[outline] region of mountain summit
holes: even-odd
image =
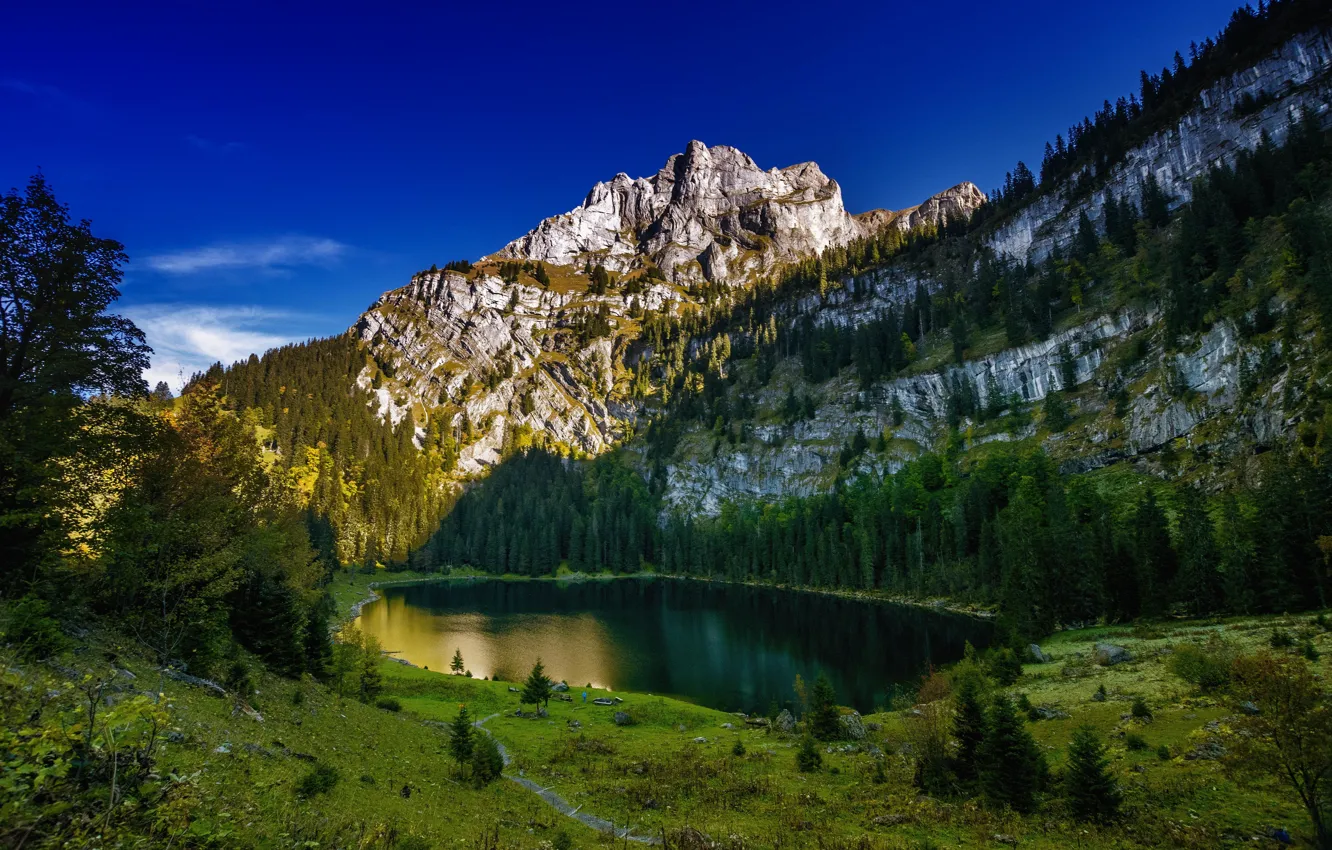
[[[902,213],[873,212],[857,218],[844,209],[840,186],[811,161],[765,171],[746,153],[728,145],[709,146],[695,139],[652,177],[632,179],[623,172],[593,187],[580,208],[546,219],[530,232],[505,246],[495,257],[576,266],[592,263],[621,274],[650,261],[673,283],[740,283],[775,264],[816,254],[894,223],[903,229],[956,216],[969,216],[985,199],[974,184],[964,183]]]

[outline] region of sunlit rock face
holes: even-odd
[[[1332,120],[1332,81],[1327,78],[1332,66],[1332,40],[1327,33],[1312,32],[1293,39],[1266,58],[1203,91],[1198,104],[1174,126],[1151,137],[1146,143],[1130,151],[1122,162],[1114,168],[1105,184],[1086,198],[1070,200],[1062,191],[1040,198],[997,229],[989,240],[996,252],[1020,259],[1041,259],[1073,238],[1080,213],[1085,210],[1094,223],[1100,220],[1107,192],[1140,204],[1144,182],[1151,173],[1177,206],[1191,198],[1191,184],[1211,167],[1232,160],[1238,151],[1255,148],[1265,134],[1277,144],[1286,138],[1292,114],[1310,114],[1325,124]],[[1273,98],[1269,104],[1251,115],[1235,108],[1248,98]]]
[[[632,179],[623,173],[594,187],[580,207],[562,215],[546,219],[526,235],[506,245],[496,256],[579,266],[591,262],[623,273],[647,260],[658,266],[670,281],[680,284],[703,282],[739,284],[776,263],[811,255],[890,225],[905,229],[950,216],[969,215],[985,198],[973,184],[962,184],[903,212],[878,211],[854,218],[844,209],[840,186],[811,162],[763,171],[750,156],[732,147],[693,141],[652,177]]]
[[[971,214],[985,199],[973,184],[963,183],[901,212],[876,210],[857,218],[844,211],[839,185],[812,163],[765,171],[737,149],[693,142],[652,177],[632,180],[623,174],[595,186],[578,210],[546,220],[494,256],[499,260],[537,260],[565,270],[576,283],[550,289],[505,280],[490,272],[468,274],[434,270],[415,275],[408,285],[382,295],[352,329],[375,358],[358,376],[358,384],[373,391],[380,415],[398,424],[411,412],[421,437],[430,419],[443,416],[449,429],[469,432],[459,458],[458,471],[472,475],[497,462],[515,426],[529,429],[582,452],[596,455],[630,432],[638,409],[624,393],[625,357],[634,335],[633,310],[657,310],[693,299],[681,286],[705,281],[740,286],[777,263],[797,260],[883,228],[911,229]],[[600,296],[587,291],[583,270],[589,262],[622,274],[654,264],[668,280],[648,279],[632,297],[612,292]],[[603,307],[612,328],[608,334],[582,344],[569,329],[581,313]]]

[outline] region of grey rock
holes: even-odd
[[[856,741],[863,740],[866,736],[866,729],[861,716],[858,712],[853,712],[849,714],[844,714],[839,717],[839,722],[842,729],[842,734],[846,737]]]
[[[1048,663],[1052,660],[1042,649],[1038,644],[1033,643],[1029,645],[1029,653],[1032,659],[1038,663]]]
[[[632,725],[634,721],[628,713],[621,711],[616,711],[613,716],[613,722],[618,726],[627,726]]]
[[[1251,715],[1257,715],[1261,714],[1261,709],[1253,701],[1245,701],[1238,706],[1243,713]]]
[[[569,686],[563,682],[557,682],[552,684],[550,689],[553,692],[561,693],[569,691]]]
[[[1096,664],[1103,666],[1112,666],[1133,660],[1131,653],[1123,647],[1107,643],[1096,643],[1094,648],[1093,659]]]
[[[778,715],[775,721],[774,725],[777,730],[784,733],[790,733],[794,731],[796,727],[796,720],[789,710],[783,709]]]

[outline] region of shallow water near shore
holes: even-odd
[[[813,593],[663,578],[622,578],[571,582],[486,580],[450,581],[382,588],[382,599],[363,606],[357,623],[402,660],[445,673],[457,648],[473,676],[521,681],[539,656],[553,680],[567,680],[576,697],[584,683],[619,690],[674,696],[721,710],[767,712],[772,704],[786,705],[795,699],[793,683],[798,674],[810,683],[821,670],[829,675],[841,702],[866,713],[886,704],[896,688],[912,684],[931,666],[960,659],[967,641],[981,648],[991,639],[991,624],[956,614]]]

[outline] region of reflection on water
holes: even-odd
[[[966,640],[982,647],[991,637],[988,624],[959,616],[813,594],[669,579],[621,579],[609,581],[557,582],[454,581],[383,589],[383,599],[364,607],[359,625],[400,657],[433,670],[447,671],[455,649],[460,649],[471,674],[521,681],[539,656],[552,677],[569,683],[676,696],[723,710],[766,710],[772,702],[785,703],[793,698],[792,684],[797,673],[810,680],[821,670],[830,676],[842,702],[867,712],[884,703],[890,686],[915,680],[929,665],[960,659]]]

